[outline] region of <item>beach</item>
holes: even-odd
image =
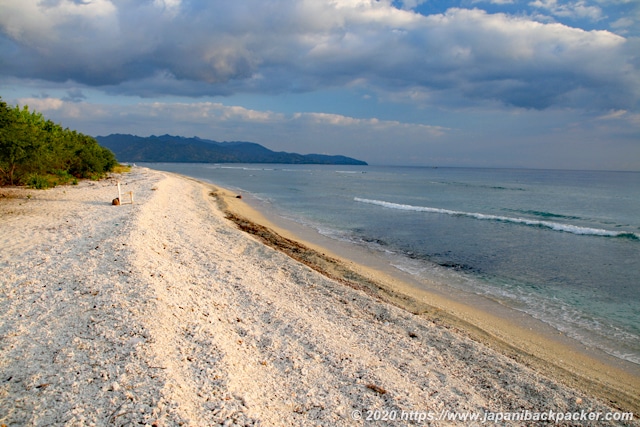
[[[632,372],[586,356],[546,336],[539,336],[446,297],[419,292],[385,274],[353,263],[303,241],[272,225],[226,189],[173,174],[136,167],[129,173],[44,191],[17,189],[0,190],[0,275],[0,425],[267,425],[470,425],[501,418],[499,425],[536,425],[535,421],[514,420],[518,416],[580,415],[581,419],[561,420],[556,425],[638,425],[640,380]],[[134,204],[111,206],[118,183],[134,194]],[[604,420],[605,413],[614,418],[633,411],[634,421]],[[459,419],[478,415],[475,421]]]

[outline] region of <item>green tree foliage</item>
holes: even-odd
[[[26,184],[41,188],[48,186],[47,176],[58,177],[58,182],[76,178],[98,178],[112,170],[117,164],[115,156],[110,150],[99,145],[94,138],[62,127],[45,118],[41,113],[30,111],[28,107],[9,107],[0,97],[0,185],[21,185]]]

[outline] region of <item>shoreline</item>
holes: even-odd
[[[465,421],[457,416],[534,413],[579,414],[613,414],[634,411],[634,418],[590,421],[583,425],[638,425],[636,408],[620,396],[613,405],[598,392],[584,387],[570,387],[538,371],[471,336],[467,319],[456,324],[445,312],[416,310],[419,315],[398,307],[408,301],[398,288],[379,283],[380,275],[356,264],[334,259],[331,253],[307,249],[297,242],[278,239],[271,231],[248,222],[237,221],[307,259],[304,264],[239,229],[220,208],[220,200],[236,214],[255,220],[261,216],[220,186],[175,174],[136,167],[130,173],[48,190],[33,190],[0,199],[0,342],[0,425],[150,425],[160,427],[183,425],[300,425],[341,426],[370,425],[365,418],[372,413],[417,414],[432,417],[436,425],[452,425]],[[136,196],[134,205],[111,206],[119,182]],[[307,264],[333,267],[333,280]],[[382,426],[398,426],[398,420],[371,420]],[[576,425],[566,419],[556,425]],[[406,424],[422,424],[414,419]]]
[[[355,262],[342,252],[338,254],[329,245],[312,242],[313,238],[303,234],[302,226],[292,231],[292,225],[274,218],[275,214],[268,216],[243,200],[238,200],[232,191],[212,183],[218,190],[214,197],[227,218],[244,231],[255,236],[264,243],[282,252],[326,276],[414,314],[452,329],[488,346],[517,361],[577,389],[586,390],[620,408],[629,408],[635,413],[640,413],[640,368],[634,364],[597,350],[586,348],[577,341],[525,313],[519,312],[482,297],[473,295],[460,295],[463,302],[456,301],[444,291],[420,288],[419,284],[407,273],[380,269],[378,265],[363,265],[362,259]],[[479,303],[480,308],[470,305]]]

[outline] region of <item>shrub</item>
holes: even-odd
[[[58,177],[57,184],[60,185],[66,184],[70,182],[75,179],[68,171],[58,169],[60,170],[56,170],[52,173],[57,177]]]
[[[94,138],[62,127],[48,120],[41,114],[24,107],[9,108],[0,98],[0,185],[17,185],[26,184],[35,188],[46,188],[58,183],[64,184],[78,178],[99,179],[118,165],[114,153],[99,145]]]
[[[38,174],[31,174],[27,179],[26,183],[29,187],[37,189],[45,189],[54,186],[46,177]]]

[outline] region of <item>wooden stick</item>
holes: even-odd
[[[120,203],[121,204],[125,204],[122,197],[121,185],[119,181],[117,182],[118,192],[118,196]],[[133,204],[134,202],[133,197],[133,193],[134,192],[130,191],[126,193],[124,193],[129,195],[129,202],[125,202],[128,204]]]

